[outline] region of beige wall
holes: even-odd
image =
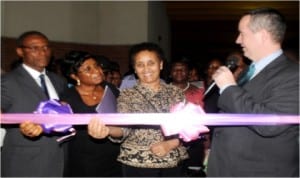
[[[169,59],[170,53],[170,46],[171,42],[170,35],[170,25],[168,16],[167,16],[164,3],[156,1],[151,1],[153,2],[149,2],[148,7],[149,11],[148,16],[148,41],[154,42],[160,45],[164,50],[166,54],[167,59]]]
[[[167,54],[169,50],[169,26],[167,20],[166,12],[163,3],[159,2],[137,1],[126,2],[102,1],[92,1],[88,2],[78,1],[61,2],[57,1],[52,2],[48,1],[31,2],[21,1],[17,2],[11,1],[2,1],[1,22],[1,35],[5,37],[16,37],[21,33],[27,30],[38,30],[44,32],[52,41],[108,45],[124,45],[132,44],[144,41],[150,41],[158,43],[163,47]],[[158,42],[158,35],[162,40]]]
[[[99,42],[103,44],[128,44],[137,43],[143,41],[147,41],[148,39],[147,32],[148,34],[148,22],[147,24],[148,16],[148,4],[146,1],[136,2],[129,2],[123,1],[125,2],[99,2],[99,16],[98,20],[99,36]]]

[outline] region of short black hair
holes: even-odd
[[[42,32],[36,31],[27,31],[23,33],[18,37],[16,41],[17,45],[17,47],[22,47],[23,45],[24,40],[28,37],[30,36],[34,36],[35,35],[40,36],[44,38],[48,41],[49,41],[48,37],[44,34]]]
[[[66,78],[69,78],[71,74],[77,74],[78,70],[80,67],[87,59],[92,58],[93,58],[91,54],[87,52],[83,51],[79,51],[73,50],[69,52],[65,55],[65,56],[61,64],[61,70]]]
[[[145,42],[141,43],[134,45],[130,48],[129,53],[130,64],[133,68],[135,62],[134,59],[137,54],[142,51],[148,51],[155,52],[157,56],[161,61],[165,61],[166,59],[163,51],[161,47],[158,45],[154,43],[150,42]]]
[[[101,67],[103,70],[103,72],[110,71],[112,70],[111,63],[110,59],[106,56],[102,55],[94,55],[92,56]]]

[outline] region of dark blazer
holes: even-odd
[[[21,176],[32,177],[32,176],[37,177],[45,176],[49,177],[54,176],[62,176],[63,170],[63,150],[59,144],[54,140],[58,137],[47,135],[49,136],[44,135],[33,139],[25,137],[20,131],[18,125],[4,125],[7,131],[4,140],[1,157],[1,176],[12,176],[17,177]],[[21,66],[12,71],[12,72],[5,74],[1,78],[1,109],[3,113],[31,113],[36,110],[37,107],[40,102],[47,99],[45,94],[28,72]],[[47,71],[47,74],[59,95],[65,90],[66,84],[65,80],[53,73]]]
[[[281,125],[279,126],[237,126],[219,127],[215,128],[212,141],[212,151],[211,149],[208,165],[208,176],[223,176],[232,177],[236,176],[241,177],[245,176],[256,177],[274,177],[278,176],[282,177],[299,176],[299,125]],[[230,113],[261,113],[292,114],[299,115],[299,64],[291,62],[283,54],[265,67],[260,73],[242,87],[234,86],[228,87],[219,97],[218,105],[223,112]]]

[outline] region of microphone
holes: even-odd
[[[237,58],[233,56],[234,57],[230,58],[226,61],[226,65],[233,73],[237,68],[237,66],[238,58]],[[216,85],[216,83],[214,82],[212,84],[211,83],[205,92],[204,95],[205,97]]]

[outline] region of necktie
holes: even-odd
[[[38,77],[40,77],[41,83],[41,87],[46,95],[49,100],[49,95],[45,81],[45,76],[46,75],[42,74]]]
[[[242,86],[249,81],[252,76],[253,76],[255,69],[255,65],[252,63],[247,69],[241,76],[238,81],[238,85],[241,86]]]

